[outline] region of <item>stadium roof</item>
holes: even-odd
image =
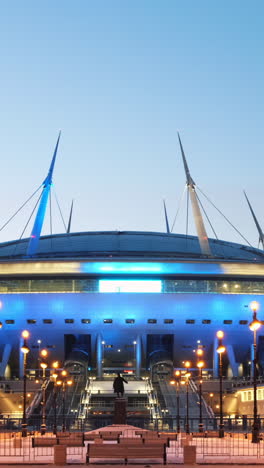
[[[110,231],[99,231],[97,232],[83,232],[67,234],[59,234],[41,237],[38,246],[34,259],[54,259],[58,258],[62,259],[87,258],[91,259],[95,258],[102,259],[113,258],[148,259],[189,260],[193,259],[234,261],[258,263],[264,263],[264,251],[252,247],[230,242],[212,239],[209,240],[212,256],[207,256],[201,253],[198,237],[179,234],[158,233],[152,232]],[[27,259],[27,247],[30,239],[23,239],[6,242],[0,244],[0,261],[23,259]]]

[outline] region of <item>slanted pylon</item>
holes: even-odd
[[[165,200],[163,200],[164,210],[165,219],[166,225],[166,232],[169,233],[170,233],[169,223],[168,220],[166,206]]]
[[[244,194],[250,210],[254,221],[258,231],[259,235],[259,241],[262,245],[263,251],[264,249],[264,234],[262,230],[255,214],[247,196],[245,191],[244,190]]]
[[[198,201],[195,187],[195,183],[190,174],[183,148],[180,137],[178,132],[178,136],[182,157],[183,163],[186,175],[186,180],[187,186],[191,201],[194,219],[195,224],[200,246],[202,254],[206,255],[211,256],[211,250],[209,244],[208,238],[204,224],[200,208]]]
[[[27,251],[27,256],[31,257],[34,256],[37,250],[40,236],[43,225],[48,201],[50,192],[50,188],[52,184],[52,177],[56,158],[61,132],[60,132],[58,137],[53,156],[49,170],[47,176],[43,182],[43,187],[38,209],[32,231],[31,233]]]
[[[72,200],[70,212],[68,224],[67,229],[67,234],[69,234],[71,230],[72,213],[73,211],[73,200]]]

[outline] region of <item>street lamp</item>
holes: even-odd
[[[223,398],[222,377],[223,377],[222,370],[222,355],[226,350],[225,346],[222,343],[223,338],[224,336],[224,332],[222,331],[218,331],[216,335],[218,339],[218,346],[216,350],[219,355],[219,389],[220,417],[219,434],[219,438],[223,438],[224,436],[224,432],[223,413]]]
[[[175,380],[171,380],[170,383],[171,385],[175,385],[176,383],[176,398],[177,416],[177,433],[181,432],[180,431],[180,414],[179,395],[179,387],[181,378],[181,374],[180,370],[176,370],[175,373]]]
[[[104,376],[104,355],[105,341],[103,341],[105,340],[101,341],[102,349],[101,347],[102,353],[102,362],[101,360],[102,364],[102,379]]]
[[[204,361],[200,360],[197,362],[197,366],[199,370],[199,432],[203,432],[203,428],[202,411],[202,373],[204,365]],[[200,348],[198,348],[196,352],[197,356],[199,356],[199,358],[201,358],[203,354],[203,350]]]
[[[257,352],[256,354],[257,349],[256,332],[261,327],[261,322],[257,318],[257,311],[259,307],[259,304],[256,300],[250,303],[250,307],[253,313],[253,319],[249,326],[250,330],[253,331],[253,335],[254,339],[253,344],[253,398],[254,402],[253,411],[253,415],[252,438],[252,443],[259,443],[259,428],[257,410],[257,377],[256,373],[257,369]]]
[[[72,384],[73,383],[71,379],[66,380],[68,375],[68,373],[66,370],[62,370],[60,376],[60,380],[57,381],[57,385],[62,387],[62,411],[63,415],[62,432],[65,432],[66,425],[65,424],[65,393],[66,385],[71,386]]]
[[[42,418],[41,431],[41,435],[44,435],[46,432],[46,370],[48,366],[46,362],[46,359],[48,355],[48,351],[45,349],[40,350],[40,355],[42,359],[42,362],[40,362],[40,366],[42,370]]]
[[[188,434],[190,433],[189,424],[189,378],[191,375],[191,373],[187,370],[189,369],[191,365],[190,361],[185,361],[184,364],[185,369],[186,367],[187,372],[184,375],[184,376],[186,380],[186,434]]]
[[[40,366],[42,370],[42,418],[41,431],[41,435],[44,435],[46,432],[46,396],[47,384],[48,382],[46,378],[46,370],[48,367],[46,360],[48,356],[48,352],[45,348],[40,351],[40,358],[42,358],[41,363],[40,361]],[[60,362],[56,361],[52,363],[52,367],[53,369],[57,369],[59,367],[59,363]],[[58,376],[54,373],[51,375],[55,378]]]
[[[52,363],[52,366],[54,370],[52,373],[52,377],[54,381],[53,395],[53,399],[54,417],[53,430],[53,434],[57,435],[57,376],[58,378],[57,370],[59,366],[59,362],[57,361],[56,361]]]
[[[134,354],[133,359],[134,357],[133,361],[134,359],[134,374],[136,374],[136,349],[137,341],[134,340],[133,343],[133,348]]]
[[[27,345],[27,340],[29,337],[29,332],[26,330],[24,330],[21,335],[24,340],[21,349],[22,354],[23,352],[23,408],[22,429],[22,437],[27,437],[27,428],[26,407],[26,391],[27,377],[26,372],[27,354],[28,354],[30,350],[28,346]]]

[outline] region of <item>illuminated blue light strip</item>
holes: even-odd
[[[159,280],[99,280],[99,292],[104,293],[160,293],[162,290],[162,282]]]
[[[224,269],[223,265],[215,263],[202,263],[164,262],[119,262],[86,262],[80,263],[80,271],[84,273],[97,274],[107,274],[105,273],[114,274],[153,274],[155,275],[162,274],[224,274]]]

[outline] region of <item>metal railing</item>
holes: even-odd
[[[256,463],[264,463],[264,445],[263,436],[261,432],[261,439],[258,444],[252,443],[251,438],[251,434],[234,432],[226,433],[224,438],[218,438],[217,433],[210,431],[207,435],[199,433],[187,435],[184,431],[176,436],[170,432],[170,442],[166,448],[167,460],[168,463],[183,463],[184,459],[184,445],[196,446],[196,461],[199,463],[238,463],[243,462],[255,464]],[[21,463],[48,464],[54,462],[54,446],[42,447],[32,447],[32,437],[39,435],[37,434],[29,434],[27,438],[22,438],[20,433],[11,432],[0,432],[0,462],[6,464]],[[93,441],[86,441],[84,447],[67,447],[67,463],[85,463],[86,452],[88,443],[93,443]],[[138,432],[129,427],[123,429],[122,437],[137,438],[142,437]],[[102,429],[103,420],[97,419],[98,428]],[[153,429],[152,437],[160,436]],[[119,445],[117,439],[110,443]],[[49,437],[55,437],[54,435],[48,434]],[[164,432],[164,428],[158,430]],[[75,429],[79,431],[80,427]]]
[[[127,417],[127,424],[150,430],[177,431],[177,422],[176,417],[172,417],[166,414],[162,417],[157,418],[147,417],[139,414],[133,415],[132,414]],[[91,415],[85,418],[79,418],[74,414],[72,415],[65,415],[66,429],[72,431],[79,430],[86,431],[113,424],[113,415]],[[223,418],[225,432],[230,433],[250,434],[252,429],[253,421],[252,417],[245,417],[241,418]],[[4,431],[17,432],[21,431],[22,418],[0,417],[0,433]],[[219,417],[213,418],[203,418],[204,431],[217,431],[219,428]],[[38,431],[41,425],[41,415],[32,415],[28,424],[28,431]],[[189,418],[190,432],[194,432],[198,431],[199,423],[199,418]],[[47,416],[47,431],[52,431],[54,421],[53,416]],[[180,431],[184,433],[186,421],[186,417],[180,417]],[[57,425],[59,430],[63,422],[63,414],[57,415]],[[260,432],[264,432],[264,418],[259,418],[259,424]],[[135,407],[135,411],[140,410],[140,408]]]

